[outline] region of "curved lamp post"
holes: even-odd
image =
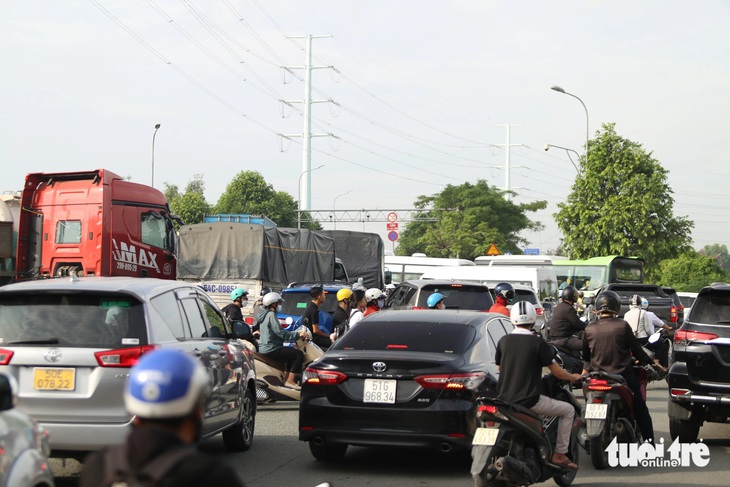
[[[316,170],[321,169],[324,165],[324,164],[315,168],[311,168],[304,171],[300,174],[298,182],[298,211],[297,224],[297,228],[301,228],[301,214],[302,210],[301,199],[301,181],[303,176],[307,173]]]
[[[577,172],[580,174],[580,171],[578,167],[575,163],[570,155],[570,152],[573,152],[579,160],[580,156],[575,150],[560,146],[552,144],[545,144],[544,149],[546,151],[547,151],[552,147],[553,147],[565,150],[571,162],[574,166]]]
[[[550,88],[554,91],[565,94],[572,97],[576,98],[582,105],[585,111],[586,115],[586,145],[585,149],[586,153],[586,160],[587,158],[589,137],[589,120],[588,111],[586,106],[582,100],[577,96],[565,91],[564,89],[559,86],[555,85]]]
[[[156,134],[161,125],[159,123],[155,125],[155,130],[153,135],[152,144],[152,164],[151,168],[152,172],[151,177],[151,185],[154,189],[154,166],[155,144],[155,140]]]
[[[335,197],[333,201],[333,216],[334,228],[336,231],[336,212],[335,214],[336,208],[336,203],[337,199],[352,192],[352,189]]]

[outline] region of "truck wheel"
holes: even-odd
[[[693,414],[691,418],[687,420],[683,420],[671,418],[669,420],[669,427],[671,438],[674,440],[679,438],[681,443],[693,443],[697,440],[699,432],[701,421],[697,415]]]
[[[253,394],[250,389],[245,388],[241,400],[241,417],[240,421],[222,432],[222,435],[225,447],[228,451],[239,452],[249,450],[252,445],[254,437],[255,421],[254,409],[255,407],[255,402]]]

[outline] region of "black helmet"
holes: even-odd
[[[621,303],[619,295],[616,292],[608,290],[598,295],[595,302],[595,309],[600,313],[611,313],[618,315],[621,310]]]
[[[578,300],[578,293],[576,288],[572,286],[566,286],[562,291],[561,295],[561,299],[565,301],[565,300],[575,302]]]
[[[495,297],[501,296],[509,301],[511,301],[514,297],[514,290],[511,284],[502,282],[497,284],[494,288]]]
[[[631,306],[640,307],[641,305],[642,297],[639,295],[638,294],[634,294],[631,299],[630,302]]]
[[[262,297],[271,292],[272,292],[272,289],[268,287],[264,287],[261,291],[261,294],[260,294]]]

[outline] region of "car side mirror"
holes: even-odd
[[[222,336],[219,328],[215,326],[212,326],[210,329],[209,336],[213,338],[219,338]]]
[[[252,335],[252,331],[250,325],[243,321],[233,321],[232,323],[233,333],[235,338],[241,339],[245,340],[250,338]]]
[[[384,282],[386,285],[392,283],[392,271],[386,270],[384,272]]]
[[[552,309],[553,306],[551,302],[543,302],[542,305],[545,311],[553,310]]]
[[[12,409],[15,404],[16,394],[17,388],[14,386],[12,378],[4,374],[0,374],[0,411],[4,411]]]

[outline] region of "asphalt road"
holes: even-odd
[[[257,419],[254,445],[250,451],[238,454],[227,454],[219,437],[208,440],[200,447],[206,452],[224,457],[237,471],[248,487],[275,487],[293,485],[300,487],[313,487],[327,480],[332,486],[465,487],[473,485],[469,474],[470,460],[468,454],[452,454],[415,450],[379,449],[351,447],[343,460],[334,464],[315,461],[306,444],[297,440],[298,403],[279,403],[274,405],[261,407]],[[573,485],[602,486],[628,484],[635,486],[730,486],[727,473],[730,469],[730,425],[706,424],[699,435],[710,448],[710,463],[704,467],[618,467],[602,471],[594,469],[587,454],[581,450],[580,471]],[[652,414],[657,441],[663,437],[666,447],[671,444],[666,413],[666,382],[649,384],[648,403]],[[80,467],[76,462],[68,462],[65,466],[55,458],[52,463],[58,487],[77,486]],[[556,485],[550,481],[540,485]]]

